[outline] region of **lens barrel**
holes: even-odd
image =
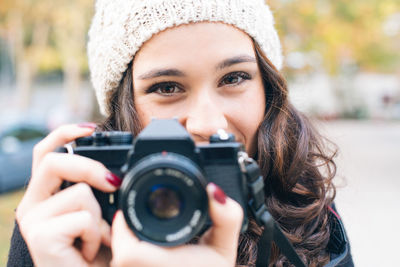
[[[208,216],[208,206],[207,195],[205,189],[207,183],[201,170],[192,160],[180,154],[163,152],[152,154],[142,159],[127,172],[120,190],[120,205],[129,226],[140,239],[164,246],[174,246],[185,243],[189,241],[203,230]]]

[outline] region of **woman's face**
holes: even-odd
[[[140,120],[145,127],[154,118],[177,118],[192,136],[197,144],[208,142],[210,136],[219,129],[223,129],[235,135],[237,141],[242,142],[250,155],[254,155],[257,129],[264,116],[265,106],[264,90],[260,71],[257,64],[252,41],[248,35],[232,26],[221,23],[204,22],[171,28],[159,33],[146,42],[137,53],[133,62],[133,81],[135,106]]]

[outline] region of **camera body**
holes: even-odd
[[[238,159],[240,154],[244,152],[243,145],[234,141],[233,135],[229,135],[224,132],[220,132],[212,136],[209,144],[196,146],[189,133],[175,120],[153,120],[135,139],[129,132],[96,132],[91,136],[76,139],[73,145],[68,148],[68,152],[87,157],[101,162],[111,171],[123,179],[120,189],[114,193],[106,193],[93,189],[94,194],[101,207],[103,218],[110,223],[117,209],[121,209],[130,228],[141,239],[158,245],[169,246],[179,245],[187,242],[207,229],[211,223],[208,214],[208,200],[205,188],[209,182],[213,182],[222,188],[227,195],[238,202],[244,210],[244,218],[241,231],[247,230],[247,205],[249,199],[246,178],[240,167]]]

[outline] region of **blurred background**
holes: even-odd
[[[320,130],[339,145],[337,206],[344,220],[352,245],[353,255],[356,266],[400,266],[394,259],[400,235],[397,224],[399,220],[400,186],[400,118],[400,0],[301,0],[268,0],[274,13],[285,56],[284,74],[289,84],[291,101],[302,111],[313,117]],[[101,120],[90,83],[86,53],[87,32],[93,12],[94,0],[0,0],[0,266],[5,266],[14,217],[14,210],[23,193],[23,187],[30,175],[29,164],[33,145],[51,130],[64,123]]]

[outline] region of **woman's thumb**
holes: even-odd
[[[237,202],[226,196],[222,189],[213,183],[209,183],[206,189],[209,201],[209,212],[213,225],[204,236],[202,241],[208,245],[214,247],[219,252],[228,256],[236,258],[236,253],[240,231],[243,219],[243,210]]]

